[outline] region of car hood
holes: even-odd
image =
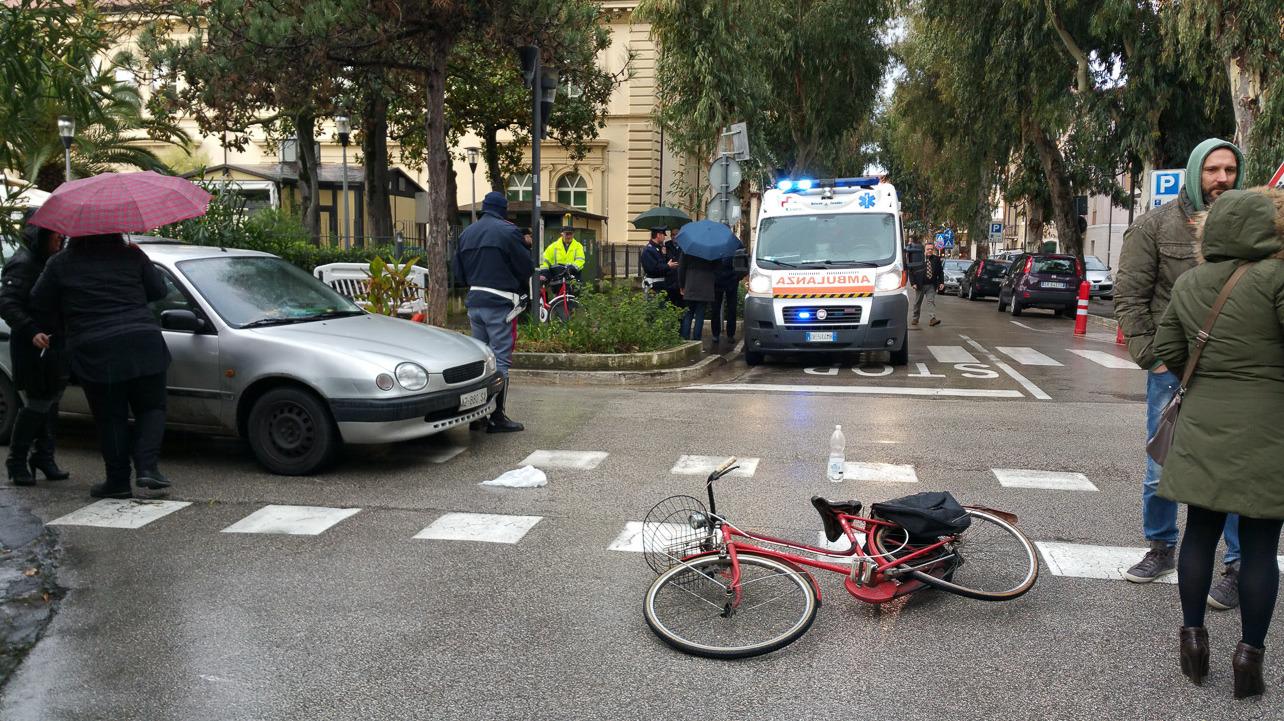
[[[485,359],[488,351],[480,342],[458,333],[427,325],[375,314],[255,329],[244,331],[264,339],[269,339],[305,349],[330,351],[365,360],[391,371],[398,362],[411,361],[421,364],[431,373],[440,373],[448,368]]]

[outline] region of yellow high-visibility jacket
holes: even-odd
[[[551,267],[555,265],[571,265],[581,271],[585,264],[585,254],[583,245],[576,239],[572,238],[569,247],[563,243],[561,238],[557,238],[547,247],[544,253],[544,267]]]

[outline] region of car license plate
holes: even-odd
[[[1047,288],[1058,288],[1063,289],[1068,288],[1068,284],[1061,282],[1044,282],[1042,285]]]
[[[488,399],[487,389],[484,388],[461,395],[459,407],[461,411],[484,405]]]
[[[807,332],[804,339],[808,342],[834,342],[835,338],[835,332]]]

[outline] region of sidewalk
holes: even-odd
[[[60,552],[55,534],[21,504],[19,495],[10,489],[2,489],[0,493],[0,685],[4,682],[38,640],[53,617],[62,593],[55,580],[55,570]]]

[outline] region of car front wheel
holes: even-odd
[[[331,413],[324,403],[312,393],[299,388],[285,387],[269,391],[257,400],[251,410],[248,421],[248,440],[258,461],[272,473],[291,476],[308,475],[318,472],[331,462],[337,452],[340,441]]]

